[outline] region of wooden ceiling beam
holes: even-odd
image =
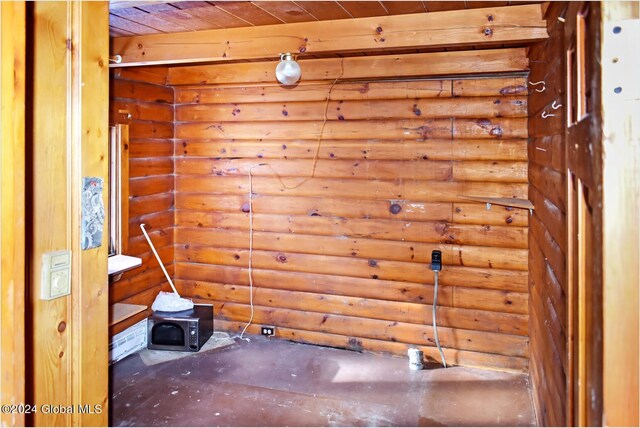
[[[122,56],[122,63],[111,66],[120,67],[146,65],[236,61],[252,59],[276,59],[281,52],[291,52],[303,55],[358,52],[421,48],[480,46],[494,46],[498,43],[524,43],[549,38],[539,4],[431,13],[426,13],[273,25],[264,26],[124,37],[117,37],[112,40],[111,54]]]
[[[343,80],[416,77],[508,72],[522,72],[528,70],[528,59],[524,48],[511,48],[410,54],[317,59],[305,59],[300,61],[302,72],[301,84],[317,81],[331,81],[339,78]],[[180,66],[169,68],[166,83],[170,85],[236,84],[258,83],[263,84],[277,84],[275,77],[275,61],[265,61],[263,62]],[[131,73],[140,69],[123,68],[116,71],[116,75],[126,78]]]

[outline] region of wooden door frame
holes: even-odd
[[[25,353],[24,319],[25,313],[25,119],[25,62],[26,58],[25,1],[0,2],[0,30],[1,108],[0,127],[2,139],[0,149],[0,253],[2,262],[0,270],[1,284],[1,327],[0,331],[1,353],[0,367],[2,377],[0,395],[3,405],[19,405],[25,402],[25,383],[24,379]],[[0,425],[19,426],[25,425],[24,414],[17,412],[7,413],[3,411],[0,415]]]
[[[567,83],[565,105],[567,109],[566,155],[567,205],[567,257],[568,319],[569,325],[567,339],[568,363],[569,370],[567,378],[567,424],[585,426],[602,425],[602,357],[603,353],[602,334],[602,292],[603,288],[602,223],[602,135],[601,94],[599,49],[600,37],[600,4],[595,2],[575,2],[569,4],[566,14],[564,50],[567,56]]]

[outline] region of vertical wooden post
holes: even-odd
[[[102,198],[106,202],[108,179],[108,8],[106,2],[68,2],[36,2],[32,4],[28,27],[33,39],[32,66],[30,96],[27,101],[30,114],[27,131],[29,216],[28,223],[31,230],[28,246],[30,299],[27,322],[28,340],[27,401],[39,405],[74,406],[71,413],[37,413],[26,421],[37,425],[107,425],[108,321],[107,226],[103,230],[101,247],[87,250],[81,249],[82,189],[84,177],[101,177],[105,183]],[[41,276],[41,260],[44,252],[72,249],[71,295],[48,301],[40,300]]]
[[[637,43],[640,38],[640,7],[638,2],[602,2],[602,105],[603,127],[603,236],[604,316],[604,361],[603,378],[604,400],[603,423],[608,426],[636,426],[640,423],[639,410],[639,330],[640,230],[638,219],[640,208],[640,198],[638,192],[640,188],[640,85],[637,78],[640,73],[640,54]]]
[[[0,367],[1,371],[0,394],[2,404],[24,404],[25,392],[24,372],[25,344],[24,332],[25,266],[25,132],[24,126],[25,114],[25,2],[0,2],[0,30],[1,108],[0,125],[1,135],[0,158],[0,217],[1,295],[1,326],[0,330],[1,354]],[[17,413],[0,413],[0,426],[21,426],[25,424],[24,415]]]
[[[72,136],[74,155],[71,169],[73,194],[71,199],[73,216],[72,231],[74,259],[77,263],[74,278],[76,286],[71,297],[73,330],[72,400],[77,411],[81,405],[95,413],[74,412],[72,420],[74,426],[94,426],[107,424],[108,380],[108,277],[107,268],[108,246],[108,167],[109,163],[108,134],[109,78],[108,74],[109,24],[108,2],[81,2],[73,1],[72,6],[73,34],[74,43],[73,58],[74,63]],[[105,203],[105,221],[102,236],[102,245],[97,249],[81,250],[81,191],[84,177],[103,177],[104,183],[102,199]]]

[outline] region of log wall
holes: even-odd
[[[293,340],[341,347],[405,354],[408,346],[419,345],[427,357],[439,360],[430,319],[434,277],[429,265],[431,250],[441,249],[445,267],[440,277],[438,332],[449,363],[517,370],[528,369],[528,225],[528,211],[470,202],[460,195],[527,198],[529,193],[527,159],[527,91],[524,77],[478,79],[379,81],[364,83],[320,82],[285,88],[268,84],[175,86],[175,282],[184,295],[214,303],[217,327],[239,331],[249,319],[250,189],[253,193],[253,270],[255,315],[249,332],[256,332],[260,324],[276,325],[278,336]]]
[[[173,275],[174,247],[174,182],[173,141],[174,123],[173,88],[159,84],[167,69],[137,70],[116,70],[111,76],[110,99],[110,123],[129,124],[129,234],[126,254],[143,258],[140,267],[124,273],[119,281],[110,283],[110,303],[136,303],[150,306],[161,286],[168,285],[162,271],[142,233],[139,225],[143,223],[169,273]],[[120,323],[111,330],[112,334],[123,329],[145,317],[149,310]]]
[[[564,108],[558,111],[555,117],[541,118],[542,111],[552,112],[550,107],[554,100],[559,100],[564,105],[566,81],[566,57],[564,49],[564,25],[556,17],[563,16],[567,2],[552,3],[547,12],[550,38],[535,45],[530,50],[531,69],[530,78],[531,82],[546,81],[545,92],[536,92],[531,87],[529,130],[531,138],[529,148],[529,197],[535,206],[529,230],[529,293],[529,318],[532,390],[539,424],[545,426],[563,426],[567,424],[566,417],[568,364],[567,335],[568,329],[566,256],[567,252],[566,183],[566,136],[566,120]]]

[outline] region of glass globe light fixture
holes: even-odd
[[[289,53],[280,54],[280,61],[276,68],[276,77],[279,82],[284,85],[292,85],[296,83],[300,79],[301,73],[301,69],[300,65],[296,62],[296,58],[293,54]]]

